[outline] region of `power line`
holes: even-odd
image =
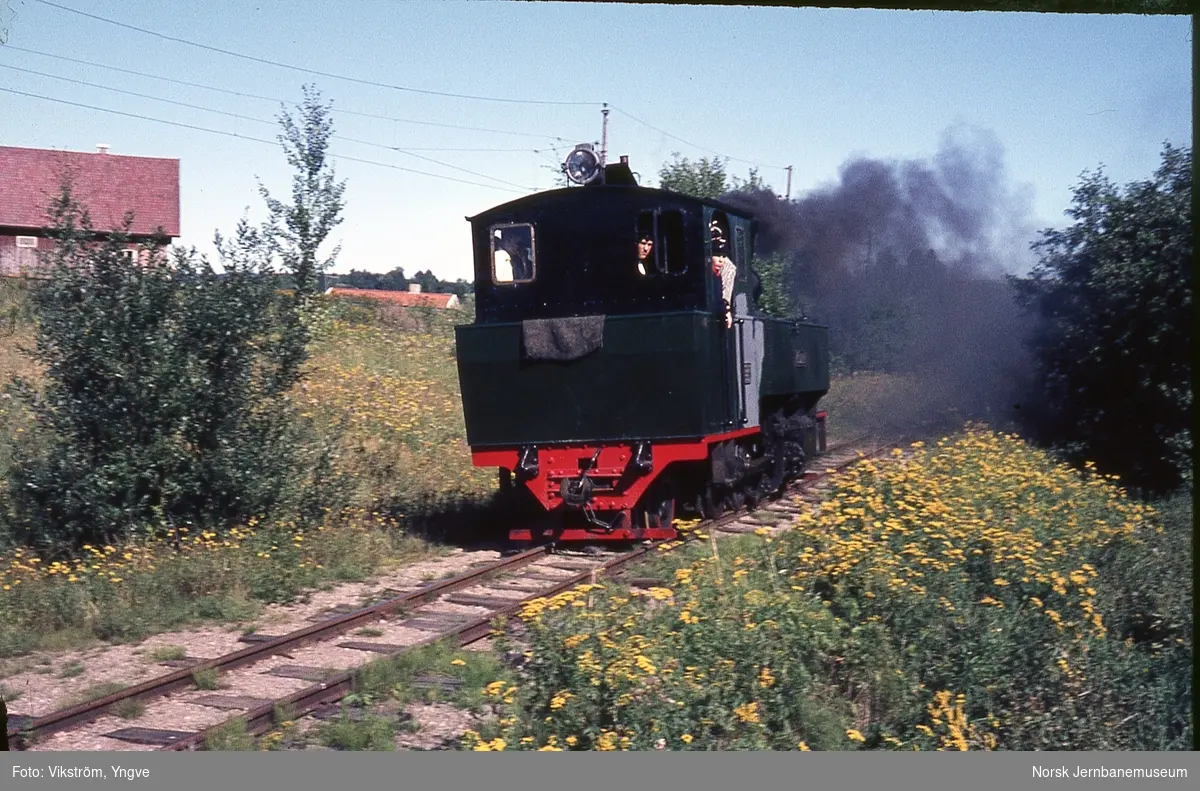
[[[621,109],[610,104],[609,107],[636,122],[659,133],[697,149],[711,153],[726,159],[756,166],[782,170],[786,170],[787,166],[767,165],[757,162],[726,155],[712,149],[692,143],[646,122]]]
[[[45,73],[0,63],[0,67],[77,84],[132,96],[226,116],[242,120],[274,126],[276,122],[154,96],[84,81]],[[518,188],[525,189],[521,185],[437,160],[400,147],[334,134],[332,138],[398,152],[448,168]]]
[[[0,91],[106,113],[220,135],[276,146],[278,142],[227,131],[214,129],[105,108],[0,87]],[[509,192],[516,191],[511,189],[427,172],[391,164],[342,155],[338,155],[338,159],[389,168],[401,171],[464,184]],[[522,190],[532,191],[532,188],[522,188]]]
[[[44,0],[35,0],[45,5],[82,16],[170,41],[259,63],[354,83],[408,92],[471,100],[523,104],[570,106],[590,106],[600,104],[597,102],[530,100],[514,99],[461,94],[429,90],[378,82],[321,71],[256,57],[156,32],[103,17]]]
[[[190,87],[198,88],[240,97],[285,104],[290,103],[283,99],[241,92],[204,84],[181,80],[148,73],[11,45],[5,45],[4,49],[28,53],[79,64]],[[561,136],[511,131],[461,125],[431,122],[335,108],[331,111],[336,113],[389,121],[463,130],[564,141]]]
[[[377,82],[302,67],[248,55],[176,37],[128,24],[45,0],[35,0],[44,5],[89,18],[170,41],[259,63],[350,82],[408,92],[482,101],[510,103],[566,106],[595,106],[600,102],[528,100],[450,93]],[[700,146],[652,125],[637,117],[610,104],[609,107],[652,130],[692,147],[735,161],[757,166],[781,170],[786,170],[786,166],[770,165],[727,155],[710,148]]]
[[[0,67],[21,72],[63,81],[94,88],[98,88],[122,94],[166,103],[183,107],[210,112],[242,120],[273,125],[275,122],[178,101],[85,81],[60,76],[0,63]]]

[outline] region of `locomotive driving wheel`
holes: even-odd
[[[635,511],[635,528],[670,528],[675,518],[676,504],[676,498],[674,488],[668,480],[662,479],[652,485],[642,498],[640,505]]]
[[[702,494],[700,496],[700,512],[704,519],[714,519],[720,515],[720,503],[714,492],[713,484],[710,482],[705,484]]]

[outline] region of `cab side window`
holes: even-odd
[[[637,225],[637,266],[639,274],[648,275],[655,272],[665,274],[679,274],[685,272],[687,267],[683,246],[683,220],[681,212],[677,210],[643,212],[639,214]]]
[[[654,212],[643,212],[638,215],[637,230],[637,273],[642,276],[647,276],[659,271],[659,252],[660,246],[658,242],[657,219]]]
[[[663,271],[669,274],[683,274],[687,268],[687,263],[684,253],[684,226],[682,214],[679,210],[662,211],[659,216],[659,229],[663,250],[664,266]]]
[[[532,225],[526,223],[497,225],[492,227],[490,249],[493,282],[500,285],[509,285],[530,282],[535,278],[536,270],[534,235],[534,230]]]

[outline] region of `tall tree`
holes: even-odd
[[[303,299],[316,293],[318,275],[333,265],[340,248],[335,248],[325,260],[319,258],[318,251],[332,230],[341,222],[345,181],[336,181],[333,167],[328,158],[330,140],[333,134],[330,105],[322,104],[319,91],[314,86],[304,85],[304,101],[298,107],[298,117],[294,118],[285,108],[278,117],[283,130],[278,136],[288,162],[293,167],[292,200],[290,204],[273,197],[268,189],[260,183],[259,190],[269,209],[268,236],[274,240],[285,268],[293,274],[298,298]]]
[[[677,152],[672,152],[672,163],[662,165],[659,174],[660,188],[699,198],[715,199],[727,192],[727,178],[725,164],[717,158],[701,158],[694,163]]]
[[[1014,280],[1020,301],[1037,319],[1031,342],[1038,361],[1038,388],[1043,406],[1032,419],[1041,436],[1063,446],[1075,460],[1089,459],[1137,485],[1157,489],[1168,488],[1191,474],[1192,179],[1192,149],[1167,145],[1163,148],[1160,166],[1151,179],[1118,188],[1101,171],[1085,173],[1074,191],[1073,207],[1066,213],[1076,221],[1067,228],[1046,231],[1035,245],[1041,260],[1028,278]]]

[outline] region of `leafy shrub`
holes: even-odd
[[[1037,322],[1030,342],[1037,358],[1036,409],[1026,421],[1042,440],[1062,447],[1073,461],[1094,460],[1107,471],[1121,474],[1129,483],[1164,493],[1191,477],[1193,464],[1191,431],[1193,393],[1191,371],[1192,283],[1192,150],[1165,145],[1154,178],[1118,188],[1101,172],[1086,174],[1074,191],[1073,226],[1044,232],[1037,246],[1042,259],[1029,278],[1013,280],[1021,299]]]
[[[139,262],[123,254],[132,218],[106,241],[96,241],[88,216],[65,188],[54,205],[56,247],[48,260],[53,278],[33,296],[38,317],[36,357],[45,366],[47,382],[41,392],[19,379],[15,390],[36,417],[36,431],[14,451],[9,488],[16,532],[26,543],[43,549],[114,541],[143,531],[164,533],[188,524],[218,529],[302,501],[304,487],[324,487],[322,457],[328,455],[289,402],[288,390],[298,381],[306,354],[307,332],[295,319],[296,303],[278,295],[268,276],[269,251],[266,239],[243,223],[233,241],[217,240],[225,272],[219,276],[207,261],[183,250],[168,258],[163,240],[142,245]]]

